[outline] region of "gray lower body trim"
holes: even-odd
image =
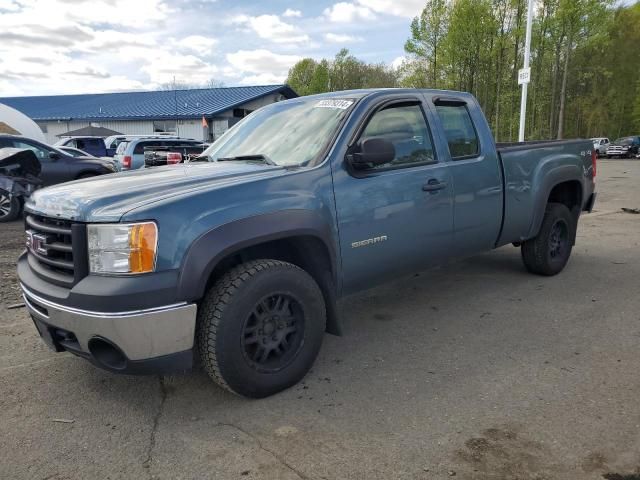
[[[21,285],[26,306],[31,314],[49,325],[69,331],[75,334],[82,351],[89,354],[88,343],[92,337],[101,337],[108,340],[120,348],[127,358],[133,361],[153,358],[193,349],[197,308],[194,303],[181,303],[153,308],[122,312],[99,312],[83,310],[60,305],[40,297]]]

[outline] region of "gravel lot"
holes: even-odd
[[[525,273],[518,250],[509,246],[344,300],[346,334],[342,337],[327,336],[315,367],[302,384],[266,400],[249,401],[221,391],[201,373],[160,378],[114,376],[70,355],[50,353],[41,342],[24,308],[7,309],[20,300],[13,269],[23,243],[21,222],[0,226],[0,479],[176,478],[349,479],[594,479],[625,480],[640,479],[640,254],[640,216],[621,212],[621,207],[640,207],[640,161],[603,161],[599,162],[597,211],[582,218],[576,247],[567,269],[558,277],[542,278]]]

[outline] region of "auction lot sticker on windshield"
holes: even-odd
[[[344,110],[350,107],[354,102],[353,100],[326,99],[318,102],[315,106],[315,108],[333,108],[340,109]]]

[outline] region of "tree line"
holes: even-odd
[[[369,64],[356,58],[343,48],[332,60],[303,59],[290,69],[287,83],[301,95],[355,88],[394,87],[398,86],[469,91],[477,97],[498,141],[517,140],[520,108],[520,87],[517,83],[517,74],[523,63],[527,7],[527,0],[427,0],[423,12],[410,23],[408,38],[404,46],[405,60],[398,69],[382,63]],[[604,136],[613,137],[640,133],[640,3],[627,6],[615,6],[611,0],[538,0],[536,4],[531,45],[531,82],[529,86],[526,128],[526,139],[534,139]]]

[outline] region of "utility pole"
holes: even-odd
[[[528,83],[530,82],[531,70],[529,65],[530,61],[530,50],[532,26],[533,8],[533,4],[534,0],[528,0],[528,7],[524,57],[524,66],[518,73],[518,83],[522,86],[522,90],[520,114],[519,137],[518,142],[524,142],[525,129]]]

